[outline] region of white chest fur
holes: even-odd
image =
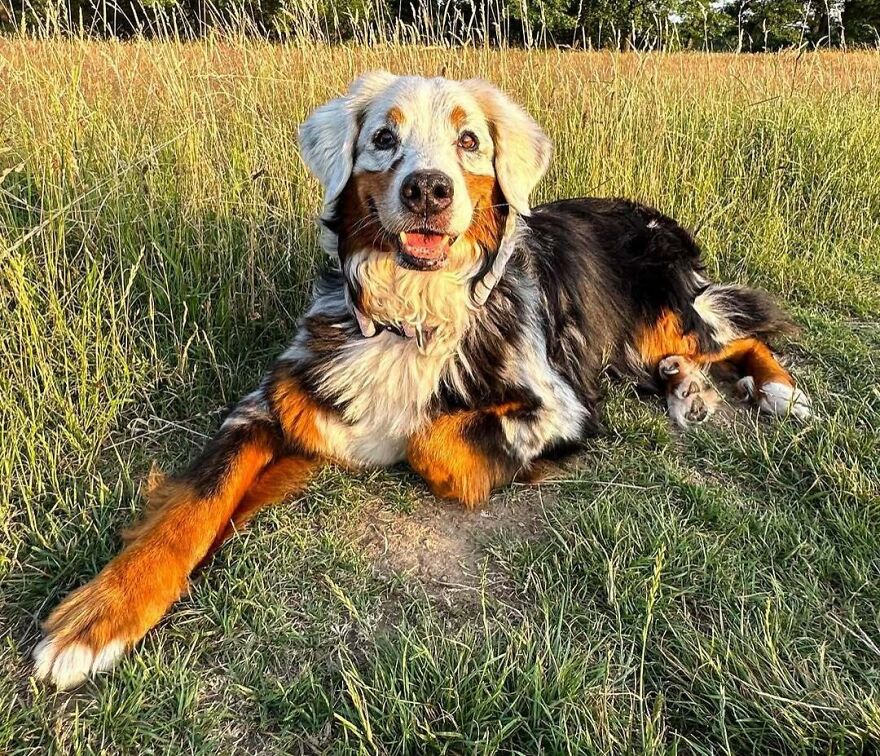
[[[354,255],[347,266],[348,275],[362,287],[369,302],[371,316],[380,322],[391,323],[402,329],[430,331],[431,336],[421,347],[415,338],[406,338],[386,329],[369,338],[354,337],[320,361],[320,390],[340,408],[340,415],[325,414],[321,419],[321,427],[328,450],[334,457],[353,465],[388,465],[404,458],[407,439],[429,422],[429,411],[447,365],[455,358],[461,338],[470,323],[471,313],[466,276],[450,273],[423,273],[403,270],[392,261],[365,255]],[[348,313],[343,291],[339,290],[325,294],[316,299],[306,316]],[[285,356],[289,360],[313,360],[316,349],[309,342],[305,327]]]
[[[372,338],[352,340],[329,361],[321,387],[336,398],[343,409],[339,418],[325,417],[325,438],[334,455],[356,465],[386,465],[399,461],[404,457],[407,439],[429,422],[430,405],[439,388],[442,372],[454,354],[454,349],[436,348],[424,353],[420,351],[415,340],[399,336],[388,331],[383,331]]]

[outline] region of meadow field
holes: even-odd
[[[450,753],[856,753],[880,747],[880,57],[871,52],[752,55],[593,53],[402,47],[290,46],[217,39],[191,43],[5,39],[0,48],[0,753]],[[91,577],[119,548],[119,531],[138,515],[140,487],[151,466],[178,469],[218,425],[223,408],[249,390],[289,339],[323,259],[314,222],[321,195],[297,155],[296,126],[313,107],[339,92],[358,72],[378,67],[454,77],[487,76],[527,106],[553,137],[557,154],[535,200],[581,195],[623,195],[651,203],[698,231],[711,277],[765,287],[790,308],[803,332],[783,349],[791,369],[814,400],[816,417],[807,423],[769,421],[734,407],[687,436],[673,430],[658,399],[639,400],[632,386],[608,383],[604,434],[554,482],[498,492],[484,511],[466,512],[434,499],[407,468],[357,475],[329,469],[300,498],[265,512],[193,581],[192,590],[113,673],[61,694],[34,680],[29,656],[47,612],[62,596]]]

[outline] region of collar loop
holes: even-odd
[[[480,307],[484,305],[495,286],[501,278],[512,255],[516,248],[517,236],[517,224],[518,214],[511,208],[506,219],[505,228],[498,250],[491,266],[484,276],[473,285],[472,292],[472,299],[475,306]]]

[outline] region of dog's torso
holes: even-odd
[[[322,403],[321,429],[335,459],[351,466],[391,464],[404,459],[408,440],[441,413],[515,402],[522,406],[517,418],[505,422],[505,437],[523,459],[531,458],[559,438],[578,439],[590,411],[574,389],[550,363],[535,282],[523,277],[516,295],[501,287],[484,307],[472,310],[460,331],[450,334],[434,333],[426,346],[396,331],[384,328],[371,338],[363,338],[346,304],[342,279],[332,271],[320,280],[315,301],[303,318],[296,339],[274,367],[272,376],[282,372],[295,377],[306,391]]]
[[[451,280],[436,294],[445,300],[436,307],[460,314],[432,330],[423,342],[390,325],[365,339],[346,298],[345,279],[338,271],[327,271],[318,282],[313,303],[302,320],[295,341],[277,362],[272,375],[289,374],[322,406],[320,428],[335,459],[350,466],[387,465],[405,458],[407,441],[440,414],[500,405],[513,407],[500,422],[508,450],[523,463],[576,443],[597,426],[600,373],[608,366],[635,379],[648,377],[633,348],[633,330],[641,321],[651,321],[686,287],[691,301],[698,286],[698,257],[683,243],[671,257],[646,268],[643,257],[652,237],[678,225],[660,214],[632,203],[603,200],[574,200],[538,207],[529,219],[505,273],[483,306],[474,306],[468,297],[474,279]],[[645,288],[662,291],[664,300],[646,304]],[[638,263],[642,282],[627,268]],[[413,274],[430,280],[437,274]]]

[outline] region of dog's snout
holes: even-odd
[[[407,176],[402,183],[400,194],[402,203],[411,212],[421,215],[431,215],[439,213],[446,209],[451,204],[454,191],[452,182],[449,176],[441,172],[433,171],[415,171]]]

